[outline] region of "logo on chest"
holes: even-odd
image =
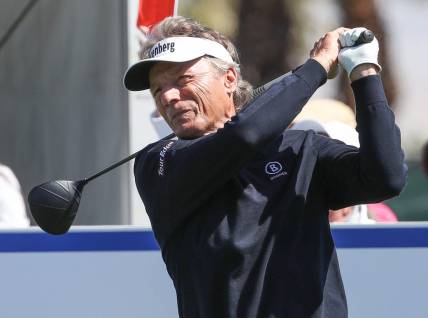
[[[288,175],[287,174],[287,172],[285,171],[280,163],[276,161],[270,161],[272,162],[268,162],[265,166],[265,173],[269,176],[270,180],[273,180],[282,176]]]

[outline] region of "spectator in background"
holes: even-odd
[[[372,218],[376,220],[378,222],[389,223],[394,222],[398,222],[398,218],[394,212],[389,206],[382,202],[377,203],[367,204],[368,211]]]
[[[349,126],[356,129],[356,120],[354,111],[350,107],[344,103],[340,101],[334,99],[326,98],[320,98],[318,99],[313,99],[309,100],[307,104],[303,108],[301,112],[297,115],[293,122],[294,123],[300,122],[304,120],[313,120],[317,122],[323,123],[332,122],[339,122]]]
[[[22,196],[20,185],[15,175],[10,168],[0,163],[0,228],[19,228],[28,227],[30,224],[26,211],[24,200]]]

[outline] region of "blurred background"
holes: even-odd
[[[138,41],[135,24],[137,1],[103,0],[1,0],[0,6],[0,162],[12,168],[21,184],[23,195],[27,196],[32,187],[49,180],[77,180],[87,177],[154,141],[159,137],[147,118],[154,108],[148,95],[143,93],[129,94],[122,85],[123,75],[129,64],[135,61]],[[428,180],[422,168],[422,147],[428,141],[426,72],[428,67],[424,52],[428,51],[427,31],[428,0],[300,0],[245,0],[179,0],[178,14],[190,17],[221,31],[233,39],[240,51],[243,74],[254,86],[258,86],[294,68],[306,60],[314,42],[326,32],[341,25],[349,27],[364,26],[374,31],[379,40],[381,48],[380,63],[383,67],[382,77],[387,95],[402,133],[402,143],[409,168],[408,184],[401,196],[387,202],[401,221],[428,221]],[[145,222],[141,217],[141,203],[135,194],[131,164],[123,166],[89,184],[85,190],[75,224],[140,224]],[[343,73],[337,79],[328,82],[315,96],[339,99],[354,107],[347,79]]]

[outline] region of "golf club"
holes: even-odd
[[[79,206],[83,188],[89,182],[98,177],[135,158],[141,151],[140,150],[129,156],[93,175],[87,178],[77,181],[60,180],[50,181],[33,187],[28,196],[28,201],[31,213],[37,224],[46,232],[52,234],[62,234],[66,233],[72,224],[76,215]],[[165,140],[173,138],[175,134],[170,134],[160,140]]]
[[[78,181],[72,181],[62,180],[50,181],[34,187],[30,192],[28,196],[28,201],[31,213],[37,224],[46,232],[52,234],[63,234],[67,232],[71,226],[77,213],[84,186],[94,179],[131,160],[135,158],[142,150],[140,150],[133,154],[89,177]],[[253,99],[259,96],[275,83],[292,73],[289,72],[269,82],[253,91]],[[372,31],[366,30],[360,36],[354,45],[371,42],[374,37]],[[170,134],[160,140],[165,140],[173,138],[175,134]]]

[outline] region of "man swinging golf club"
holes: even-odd
[[[238,56],[232,43],[219,33],[184,17],[171,17],[156,25],[148,35],[144,59],[130,67],[125,76],[125,85],[130,91],[150,89],[155,100],[157,109],[178,137],[172,140],[163,140],[147,146],[136,158],[135,167],[136,184],[149,216],[165,262],[176,289],[179,315],[186,318],[267,317],[323,317],[336,318],[347,317],[346,299],[328,220],[328,210],[363,203],[380,201],[398,194],[404,186],[406,173],[400,142],[400,134],[386,100],[379,75],[377,40],[354,47],[356,39],[364,29],[339,28],[326,34],[316,42],[308,60],[290,75],[274,85],[261,96],[250,102],[251,88],[241,77]],[[338,62],[349,74],[356,101],[360,148],[352,147],[312,132],[286,129],[318,87],[325,83],[328,73]]]

